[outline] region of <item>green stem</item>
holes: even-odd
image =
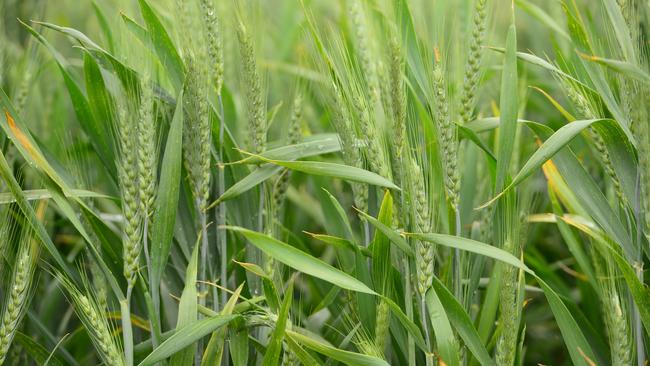
[[[412,288],[411,281],[412,276],[411,276],[409,259],[406,257],[403,259],[404,263],[404,273],[407,273],[405,284],[405,299],[406,313],[407,317],[411,322],[413,319]],[[411,334],[407,333],[408,356],[408,360],[409,366],[415,366],[416,359],[415,352],[415,343],[413,338]]]
[[[197,208],[199,213],[199,217],[201,229],[201,256],[200,279],[206,282],[206,268],[208,252],[207,222],[207,215],[201,208],[200,202],[197,198]],[[199,305],[205,307],[207,295],[206,294],[208,290],[205,282],[201,282],[199,286],[200,291],[199,300]],[[203,352],[203,341],[199,340],[197,343],[197,348],[196,359],[200,364],[200,356]]]
[[[120,301],[121,316],[125,359],[125,366],[133,366],[133,339],[131,319],[130,310],[130,303],[132,291],[132,286],[128,286],[127,291],[126,298]]]
[[[201,256],[200,279],[206,281],[207,264],[208,248],[207,223],[207,216],[205,212],[201,208],[200,200],[197,199],[197,208],[198,212],[201,231]],[[207,290],[207,285],[202,282],[199,287],[200,287],[201,295],[199,298],[200,305],[205,306],[206,302],[206,298],[205,293]]]
[[[460,260],[461,254],[459,248],[454,248],[453,265],[454,287],[455,297],[461,302],[462,293],[461,272],[461,264]],[[459,206],[457,204],[454,208],[455,214],[455,234],[458,238],[461,236],[461,222]]]
[[[427,322],[428,317],[427,315],[427,311],[426,304],[424,296],[422,296],[420,304],[421,317],[422,325],[425,335],[425,340],[427,347],[428,347],[430,352],[427,352],[427,364],[429,364],[429,362],[428,358],[429,358],[428,354],[432,354],[431,349],[431,338]]]
[[[637,362],[638,366],[642,366],[645,365],[645,359],[644,338],[643,327],[641,321],[639,310],[636,304],[632,302],[633,308],[635,332],[636,347],[637,355]],[[644,283],[643,274],[643,270],[640,264],[634,267],[636,267],[637,276],[642,283]]]
[[[370,243],[370,230],[369,223],[366,221],[363,222],[364,234],[364,241],[365,247],[368,247]]]
[[[226,223],[226,207],[225,202],[221,202],[217,207],[217,235],[221,254],[220,279],[222,287],[227,287],[227,265],[228,261],[227,254],[227,237],[225,229],[223,227]],[[218,166],[218,193],[219,197],[224,194],[225,188],[224,142],[225,138],[225,118],[223,102],[221,94],[219,94],[218,99],[221,118],[219,134],[219,158],[220,162]],[[227,302],[227,294],[225,291],[221,291],[221,303],[224,304]]]
[[[221,202],[216,209],[217,217],[216,222],[217,238],[219,245],[221,263],[220,264],[220,280],[221,284],[224,288],[228,288],[227,273],[227,266],[228,262],[227,249],[227,234],[225,228],[222,227],[226,225],[226,206],[225,202]],[[225,191],[225,164],[224,151],[225,129],[225,113],[221,93],[218,98],[221,120],[219,134],[219,156],[220,162],[218,165],[218,194],[220,198]],[[229,355],[229,348],[224,346],[222,364],[228,365]],[[222,290],[221,293],[221,303],[223,307],[227,302],[227,292]]]

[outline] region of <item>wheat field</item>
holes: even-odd
[[[347,365],[505,366],[524,365],[647,365],[650,336],[650,292],[645,275],[650,251],[650,2],[641,0],[0,0],[0,365],[140,366]]]

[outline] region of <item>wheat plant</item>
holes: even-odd
[[[265,365],[428,365],[646,365],[650,335],[650,292],[645,274],[650,256],[650,87],[650,4],[640,0],[344,0],[231,0],[58,0],[0,0],[0,365]]]

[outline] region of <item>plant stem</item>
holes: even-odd
[[[159,328],[160,330],[159,307],[160,307],[158,297],[152,298],[153,304],[153,317],[149,320],[152,338],[152,344],[153,348],[157,347],[159,343]],[[143,248],[147,269],[148,278],[149,284],[153,283],[153,278],[152,267],[149,253],[148,244],[148,233],[149,217],[145,215],[143,226]],[[155,295],[157,295],[159,291],[155,291]]]
[[[461,267],[460,258],[461,254],[459,248],[454,248],[453,265],[454,287],[454,293],[456,298],[460,301],[462,295],[461,272]],[[461,231],[460,224],[461,226],[460,210],[458,205],[454,206],[455,216],[455,235],[459,238],[461,235]]]
[[[368,247],[370,243],[370,232],[369,223],[366,221],[363,222],[364,234],[364,241],[365,247]]]
[[[412,321],[413,319],[412,289],[410,265],[408,257],[403,258],[404,264],[404,273],[406,273],[405,290],[405,298],[406,314],[408,319]],[[415,344],[412,336],[409,332],[407,335],[408,355],[408,360],[409,366],[415,366]]]
[[[420,306],[422,325],[425,335],[425,340],[427,347],[431,348],[431,339],[429,329],[427,323],[428,316],[427,315],[427,309],[425,299],[423,295],[420,302]],[[427,354],[427,364],[429,363],[428,359],[429,357]]]
[[[217,226],[216,226],[218,242],[220,247],[221,258],[220,273],[220,280],[222,286],[227,288],[227,265],[228,261],[227,254],[227,237],[225,229],[223,227],[226,223],[226,206],[225,202],[221,202],[217,207]],[[219,197],[224,194],[225,188],[224,142],[225,128],[225,116],[222,95],[218,94],[218,100],[221,119],[219,134],[219,152],[218,156],[219,160],[218,169],[218,193]],[[227,301],[227,294],[225,291],[221,291],[221,302],[223,306]]]
[[[208,252],[207,222],[207,216],[205,212],[200,209],[201,205],[199,200],[197,200],[197,206],[199,217],[201,232],[201,273],[200,277],[204,282],[206,279],[206,268]],[[206,297],[204,293],[207,289],[207,286],[203,281],[200,285],[201,294],[199,298],[199,301],[201,305],[205,306],[206,301]]]
[[[227,273],[227,265],[228,261],[227,252],[227,234],[223,226],[226,225],[226,206],[225,202],[221,202],[216,209],[217,218],[216,221],[217,238],[220,252],[220,280],[221,284],[224,288],[228,288]],[[221,120],[219,132],[219,152],[218,156],[219,160],[218,167],[218,193],[219,197],[225,192],[225,164],[224,151],[225,129],[225,113],[223,103],[222,95],[218,94],[218,100]],[[222,364],[227,365],[229,357],[229,348],[224,346]],[[221,290],[221,303],[223,307],[227,302],[227,291]]]
[[[131,319],[130,310],[130,305],[132,290],[132,286],[129,286],[127,289],[126,299],[120,300],[121,316],[122,326],[124,347],[125,361],[126,366],[133,366],[133,339]]]
[[[638,306],[632,301],[633,310],[634,328],[634,334],[636,342],[637,364],[639,366],[644,366],[645,364],[644,334],[639,311]],[[636,268],[637,276],[639,280],[642,284],[644,282],[642,264],[637,263]]]

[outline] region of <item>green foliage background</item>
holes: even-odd
[[[70,365],[248,365],[383,365],[646,364],[650,321],[650,293],[646,285],[650,224],[650,161],[648,32],[650,4],[640,0],[340,0],[234,1],[188,0],[0,0],[0,176],[0,310],[0,365]]]

